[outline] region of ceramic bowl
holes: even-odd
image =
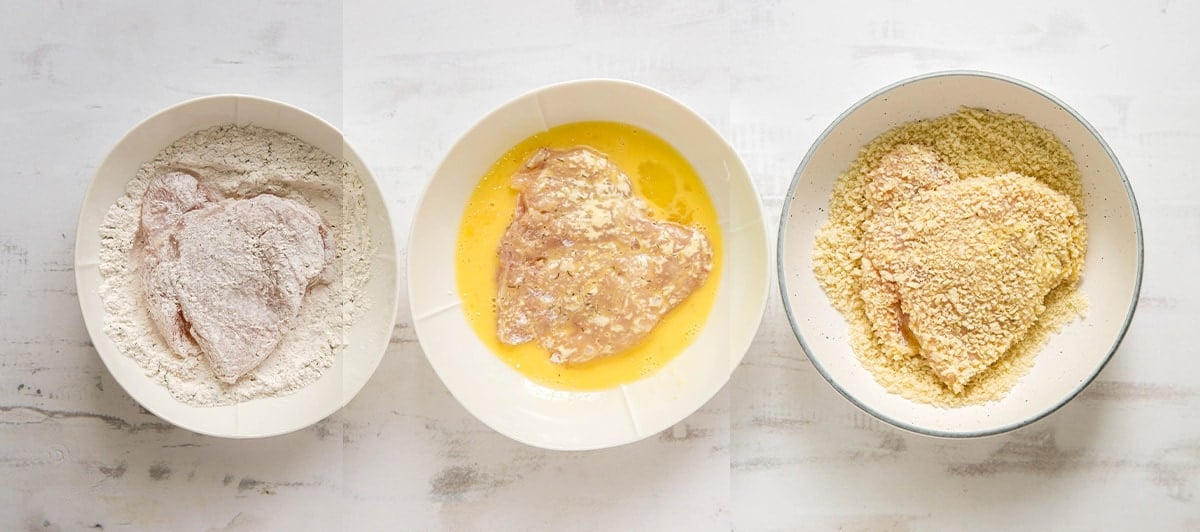
[[[1132,318],[1140,287],[1142,267],[1142,232],[1134,195],[1115,155],[1092,125],[1056,97],[1027,83],[996,74],[958,71],[934,73],[897,82],[864,98],[838,117],[819,137],[798,167],[781,216],[778,245],[778,272],[783,303],[795,334],[814,366],[837,391],[866,412],[897,427],[923,434],[947,437],[969,437],[996,434],[1022,427],[1055,411],[1080,393],[1096,376],[1116,350]],[[849,346],[847,323],[820,288],[811,269],[815,234],[827,218],[826,209],[835,179],[848,169],[862,147],[884,131],[917,119],[927,119],[954,112],[964,106],[1019,114],[1055,133],[1071,151],[1082,173],[1089,244],[1080,289],[1090,302],[1086,317],[1070,323],[1043,347],[1033,368],[1001,401],[949,410],[919,403],[887,392],[861,364]]]
[[[336,128],[316,116],[291,105],[262,98],[240,95],[218,95],[186,101],[158,112],[135,126],[115,145],[97,169],[85,197],[76,234],[75,265],[79,300],[85,322],[97,352],[117,382],[142,406],[170,423],[198,433],[231,438],[250,438],[270,436],[297,430],[323,419],[349,402],[360,391],[377,367],[387,347],[394,324],[398,298],[395,239],[389,214],[372,174]],[[348,345],[318,380],[292,394],[217,407],[195,407],[175,400],[164,386],[151,379],[137,362],[122,353],[104,331],[104,308],[100,295],[101,275],[99,271],[100,236],[98,230],[109,207],[124,194],[127,183],[135,177],[138,167],[180,137],[205,128],[225,124],[254,125],[291,134],[354,165],[364,186],[370,233],[377,246],[363,302],[366,310],[357,317],[348,332]]]
[[[604,448],[632,442],[664,430],[697,410],[722,387],[741,360],[755,334],[764,311],[770,275],[769,247],[760,202],[747,172],[737,154],[708,123],[684,105],[662,93],[634,83],[612,80],[583,80],[542,87],[506,103],[475,124],[452,147],[425,190],[412,225],[408,263],[408,285],[416,333],[429,362],[451,393],[470,413],[502,434],[536,447],[569,450]],[[455,243],[468,198],[488,168],[504,153],[525,138],[554,126],[579,121],[616,121],[636,126],[665,139],[685,157],[700,175],[717,210],[725,244],[724,265],[713,310],[694,342],[660,371],[637,381],[606,390],[585,392],[553,389],[533,382],[505,364],[486,347],[467,322],[455,282]]]

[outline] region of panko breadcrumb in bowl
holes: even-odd
[[[1116,349],[1134,313],[1141,278],[1142,235],[1134,196],[1118,160],[1093,127],[1060,100],[1026,83],[991,73],[956,71],[919,76],[890,85],[856,103],[823,132],[799,166],[785,202],[780,224],[778,262],[781,293],[793,330],[813,364],[838,392],[869,413],[900,428],[932,436],[967,437],[997,434],[1029,424],[1061,407],[1092,381]]]

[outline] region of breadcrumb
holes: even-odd
[[[885,157],[907,144],[932,151],[962,180],[980,177],[992,178],[1012,173],[1029,176],[1069,199],[1078,215],[1077,238],[1069,242],[1075,255],[1064,260],[1081,265],[1085,241],[1083,194],[1080,173],[1068,149],[1051,133],[1021,116],[965,107],[954,114],[909,123],[885,132],[863,148],[849,169],[836,180],[830,202],[829,219],[818,233],[815,244],[813,271],[832,303],[849,321],[851,346],[862,363],[885,389],[915,401],[949,408],[1000,400],[1033,365],[1038,352],[1048,337],[1086,310],[1086,299],[1076,290],[1080,266],[1066,265],[1063,279],[1043,300],[1044,307],[1027,333],[1012,340],[1009,348],[965,386],[947,385],[932,368],[928,359],[912,350],[896,349],[896,338],[874,331],[863,300],[865,286],[878,281],[879,272],[863,271],[864,228],[873,226],[869,172],[885,163]],[[875,295],[888,295],[886,290],[875,290]],[[878,316],[879,309],[872,306],[871,311]]]
[[[862,227],[862,289],[860,295],[864,303],[864,308],[881,348],[896,358],[917,354],[920,347],[908,324],[908,317],[902,308],[900,290],[895,274],[902,272],[900,267],[906,249],[903,219],[900,212],[913,197],[959,180],[959,175],[934,152],[921,146],[904,144],[884,156],[879,166],[872,169],[868,176],[867,215]]]

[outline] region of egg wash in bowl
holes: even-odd
[[[560,125],[523,139],[492,164],[470,196],[459,229],[455,251],[456,282],[468,322],[483,343],[507,365],[534,382],[559,390],[590,391],[607,389],[640,379],[658,371],[693,342],[712,310],[721,276],[723,248],[717,213],[703,182],[690,163],[669,143],[644,129],[618,122],[585,121]],[[498,249],[518,205],[519,191],[511,186],[511,179],[540,149],[564,150],[586,146],[605,156],[631,180],[634,195],[644,200],[652,220],[671,222],[696,229],[708,238],[712,251],[711,270],[696,290],[666,314],[641,341],[629,349],[576,364],[562,364],[551,361],[551,351],[534,340],[511,346],[501,341],[498,333],[497,274],[501,267]]]
[[[487,426],[515,440],[545,449],[580,450],[605,448],[640,440],[673,426],[702,407],[727,382],[752,342],[765,309],[770,279],[770,252],[761,203],[744,164],[730,145],[699,114],[662,92],[629,81],[600,79],[571,81],[537,88],[494,109],[466,131],[448,151],[421,198],[414,215],[407,260],[409,300],[414,332],[430,365],[458,403]],[[526,353],[528,360],[505,358],[508,346],[539,351]],[[468,274],[481,288],[460,282],[459,273]],[[661,348],[648,364],[643,358]]]

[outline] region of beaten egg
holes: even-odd
[[[456,246],[456,282],[468,322],[484,344],[504,362],[534,382],[556,389],[586,391],[607,389],[651,375],[666,365],[695,339],[710,314],[716,295],[724,254],[716,211],[702,181],[688,161],[666,141],[649,132],[627,124],[612,122],[580,122],[561,125],[534,135],[515,145],[489,168],[470,197],[459,230]],[[514,346],[501,343],[497,336],[497,313],[495,308],[499,243],[513,216],[519,194],[509,186],[510,178],[540,148],[566,149],[579,146],[589,146],[603,153],[630,178],[636,194],[646,200],[653,218],[696,227],[708,237],[713,249],[713,269],[702,286],[666,315],[640,344],[621,353],[576,365],[559,365],[550,361],[550,352],[533,341]]]

